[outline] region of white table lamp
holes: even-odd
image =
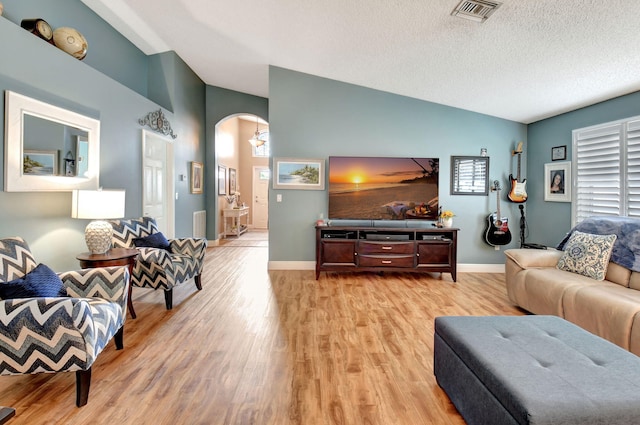
[[[113,229],[111,225],[103,219],[112,219],[124,217],[125,209],[125,190],[73,190],[72,203],[72,218],[85,219],[94,219],[85,227],[85,239],[87,246],[92,254],[104,254],[111,248]]]

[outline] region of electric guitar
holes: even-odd
[[[487,226],[484,237],[485,237],[485,242],[491,246],[506,245],[510,243],[512,238],[511,233],[508,227],[508,221],[507,217],[501,217],[500,206],[500,184],[498,180],[496,180],[492,189],[497,192],[497,212],[490,214],[487,218]]]
[[[508,195],[509,200],[515,203],[522,203],[526,202],[528,196],[526,192],[526,179],[522,179],[520,182],[521,162],[521,158],[523,141],[519,143],[515,151],[512,152],[512,155],[518,155],[517,168],[517,176],[514,180],[512,173],[509,177],[511,184],[511,189]]]

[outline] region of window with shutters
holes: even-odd
[[[574,225],[591,216],[619,216],[640,217],[640,117],[633,118],[599,125],[573,131],[573,161],[574,173],[572,209],[572,221]]]
[[[451,156],[451,195],[487,195],[489,188],[489,181],[488,177],[489,165],[489,157],[457,156]]]

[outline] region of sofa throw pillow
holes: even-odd
[[[54,271],[44,264],[40,264],[24,276],[5,283],[0,283],[0,298],[5,300],[8,299],[24,298],[47,297],[64,297],[68,296],[65,288],[60,278]]]
[[[558,269],[580,274],[600,281],[604,280],[614,244],[616,240],[616,235],[596,235],[574,231],[565,245],[563,253],[557,265]]]
[[[136,247],[147,247],[164,249],[171,253],[170,243],[164,235],[160,232],[154,233],[145,237],[137,238],[134,239],[133,242]]]

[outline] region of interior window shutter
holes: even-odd
[[[573,136],[573,149],[575,161],[574,171],[576,184],[574,189],[575,201],[572,206],[574,210],[574,219],[576,224],[589,216],[606,215],[618,216],[622,214],[623,208],[621,196],[622,154],[621,146],[622,124],[616,123],[592,127],[585,129],[575,130]]]
[[[626,126],[627,150],[627,178],[626,215],[630,217],[640,217],[640,119],[636,119],[628,122]]]

